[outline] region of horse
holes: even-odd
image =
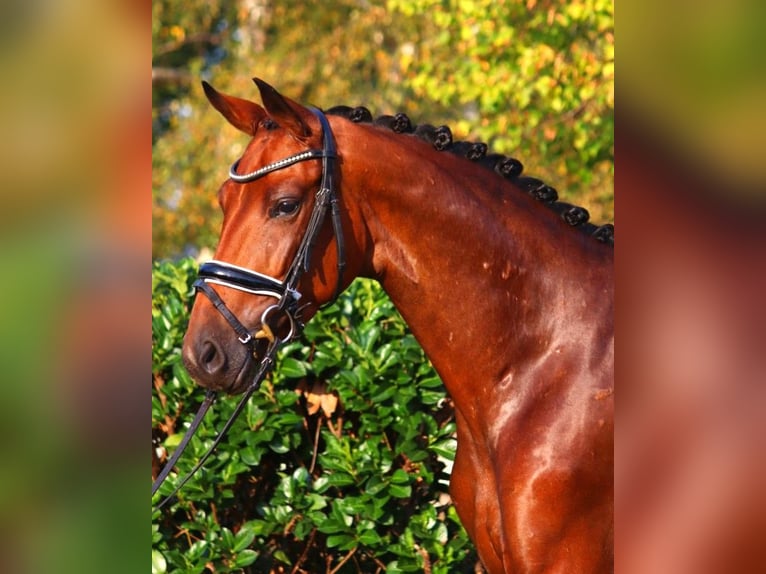
[[[456,419],[457,448],[450,483],[451,498],[483,565],[489,574],[558,572],[605,573],[613,570],[613,225],[590,225],[585,209],[556,201],[556,190],[524,175],[519,161],[486,153],[486,145],[454,142],[447,127],[415,126],[402,114],[374,119],[366,108],[337,107],[325,112],[296,102],[255,77],[263,105],[219,92],[203,81],[206,98],[231,125],[251,137],[242,156],[232,166],[217,195],[224,217],[214,261],[201,264],[197,288],[205,294],[194,302],[182,350],[184,364],[198,385],[233,394],[243,392],[272,343],[290,340],[321,306],[328,304],[357,277],[375,278],[392,300],[436,369],[453,401]]]

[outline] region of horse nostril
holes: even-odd
[[[215,346],[208,342],[203,345],[203,349],[201,358],[201,362],[205,364],[211,363],[214,359],[217,353]]]
[[[200,357],[200,365],[209,375],[215,375],[219,373],[225,368],[226,362],[225,356],[221,348],[212,340],[204,340],[200,348],[199,359]]]

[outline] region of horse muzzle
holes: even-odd
[[[195,287],[198,292],[204,294],[233,330],[237,339],[221,334],[216,334],[207,329],[199,334],[188,332],[184,340],[182,355],[186,368],[197,383],[208,388],[234,394],[246,390],[263,360],[271,360],[270,348],[281,346],[298,335],[303,325],[296,317],[300,294],[287,288],[281,281],[245,268],[219,261],[209,261],[201,265]],[[278,301],[262,310],[259,326],[249,329],[223,301],[211,284],[225,287],[255,295],[272,297]]]

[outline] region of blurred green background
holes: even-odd
[[[575,193],[600,222],[611,219],[611,164],[587,148],[593,143],[610,155],[611,122],[614,98],[599,78],[613,73],[615,36],[590,21],[612,15],[612,8],[584,2],[431,2],[401,3],[237,2],[133,3],[89,0],[40,3],[12,0],[3,4],[0,67],[5,81],[0,94],[0,359],[3,368],[0,405],[3,424],[0,570],[11,572],[140,572],[149,567],[148,400],[145,383],[151,369],[150,260],[214,244],[216,222],[212,200],[244,138],[201,103],[200,78],[243,98],[256,95],[249,77],[259,75],[295,99],[326,107],[339,103],[365,103],[377,113],[405,110],[417,121],[465,126],[465,137],[487,138],[495,149],[513,154],[563,193]],[[690,158],[696,171],[720,175],[722,195],[764,188],[766,49],[760,37],[765,5],[751,0],[685,3],[636,0],[620,3],[616,28],[620,46],[620,121],[642,125],[656,142]],[[557,126],[587,115],[607,119],[580,123],[594,128],[586,138],[562,137]],[[546,150],[558,144],[575,150],[571,171],[562,156]],[[561,93],[566,109],[544,103],[544,89]],[[171,224],[170,219],[196,213],[211,221]],[[642,237],[619,236],[639,248]],[[90,318],[77,329],[74,318]],[[104,311],[122,313],[109,321]],[[600,95],[588,97],[587,84]],[[580,113],[579,104],[595,101]]]

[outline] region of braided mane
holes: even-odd
[[[450,128],[444,125],[436,127],[430,124],[414,125],[406,114],[383,115],[373,119],[371,112],[364,106],[353,107],[341,105],[330,108],[324,112],[330,115],[340,116],[356,123],[369,123],[389,129],[396,133],[406,134],[423,139],[429,143],[438,151],[446,151],[474,162],[506,179],[554,211],[566,223],[593,237],[599,242],[614,246],[614,225],[609,223],[598,226],[589,221],[590,214],[585,208],[560,201],[556,190],[539,179],[522,175],[523,165],[519,160],[498,153],[488,153],[488,146],[482,142],[454,141]]]

